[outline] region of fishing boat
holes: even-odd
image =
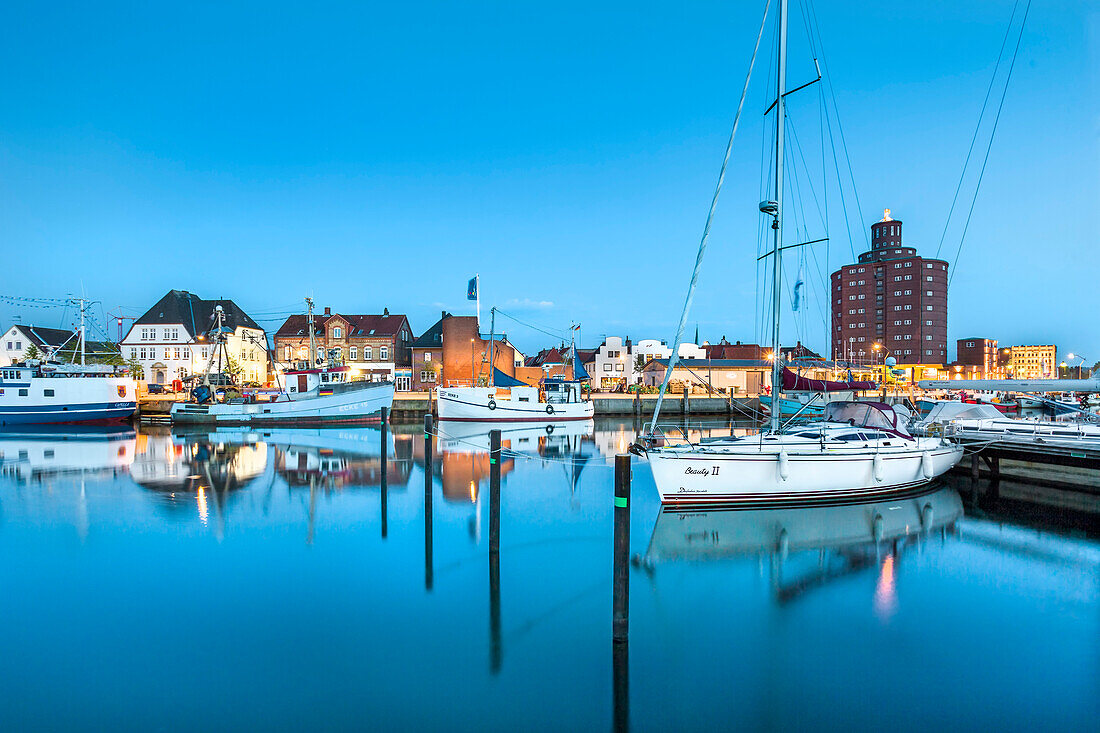
[[[65,348],[68,341],[51,350],[47,348],[46,359],[31,359],[0,369],[0,427],[18,425],[64,423],[98,423],[122,421],[131,417],[137,409],[137,386],[124,366],[87,363],[86,344],[84,320],[88,302],[81,297],[78,302],[81,323],[70,338],[78,339],[72,349],[72,363],[57,362],[53,357]]]
[[[263,395],[243,393],[237,397],[226,397],[220,403],[209,377],[215,368],[214,361],[223,357],[228,361],[223,323],[224,315],[220,306],[215,307],[213,318],[215,322],[208,336],[214,346],[201,384],[191,390],[191,401],[175,403],[171,410],[171,421],[176,424],[198,424],[228,426],[294,425],[301,426],[351,424],[379,421],[381,408],[391,408],[394,395],[394,385],[390,382],[349,381],[350,368],[332,361],[325,363],[318,362],[313,327],[313,302],[307,299],[310,340],[310,359],[297,363],[296,368],[285,371],[286,382],[277,393]]]
[[[901,418],[890,405],[874,402],[828,402],[823,420],[787,430],[777,409],[772,411],[769,427],[756,436],[719,438],[703,443],[671,443],[657,425],[661,406],[689,312],[716,204],[737,128],[736,118],[708,217],[666,374],[647,435],[632,450],[647,457],[662,501],[669,504],[798,502],[861,499],[919,487],[952,468],[962,457],[962,447],[939,436],[912,436]],[[781,297],[783,292],[782,252],[786,246],[783,240],[784,153],[788,0],[779,0],[777,40],[777,88],[773,105],[775,125],[774,167],[770,183],[774,199],[759,203],[759,211],[767,217],[773,233],[770,260],[771,273],[772,385],[786,387],[780,336]],[[824,392],[861,390],[863,385],[838,383],[821,385]]]
[[[574,420],[591,420],[595,411],[592,402],[585,397],[584,382],[589,378],[577,355],[575,346],[571,347],[572,359],[572,380],[561,376],[549,376],[542,379],[539,387],[531,386],[504,373],[496,367],[494,323],[491,327],[489,361],[491,367],[487,386],[465,386],[440,388],[436,394],[439,421],[508,422],[526,422],[549,423]],[[492,312],[495,319],[495,307]]]

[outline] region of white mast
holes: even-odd
[[[80,346],[80,360],[81,366],[85,364],[86,349],[85,330],[85,311],[86,301],[82,296],[79,300],[80,308],[80,330],[79,334]]]
[[[772,290],[773,306],[772,372],[771,397],[772,401],[771,418],[771,432],[778,432],[780,428],[781,412],[780,408],[781,374],[781,352],[780,329],[782,274],[781,258],[782,242],[783,166],[785,106],[786,37],[787,25],[787,0],[780,0],[779,7],[776,120],[775,181],[775,197],[776,211],[772,226],[774,233],[773,256],[773,285]]]

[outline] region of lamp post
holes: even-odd
[[[891,351],[883,345],[879,343],[875,343],[872,347],[874,351],[882,353],[882,378],[881,399],[882,403],[886,401],[886,372],[887,366],[893,367],[896,363],[896,359],[893,356]],[[890,354],[889,358],[886,354]]]
[[[1077,378],[1081,379],[1083,365],[1086,360],[1084,356],[1071,352],[1066,355],[1069,360],[1079,360],[1079,362],[1076,366],[1077,372]]]

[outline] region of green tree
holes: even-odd
[[[641,372],[647,363],[645,359],[643,354],[637,354],[636,358],[634,363],[635,371]]]
[[[223,371],[225,374],[231,377],[233,381],[237,381],[243,369],[240,365],[231,355],[227,360],[224,366]]]
[[[144,369],[141,363],[136,358],[132,358],[125,364],[128,366],[131,378],[136,380],[140,380],[144,379]]]
[[[37,360],[43,358],[42,354],[36,345],[32,343],[28,348],[24,356],[24,360]]]

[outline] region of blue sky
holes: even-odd
[[[0,17],[0,212],[5,262],[0,295],[58,297],[84,289],[112,311],[137,315],[172,287],[235,299],[248,310],[275,320],[306,295],[344,312],[406,312],[419,333],[444,309],[470,313],[464,283],[479,271],[485,311],[493,303],[523,319],[560,329],[577,320],[588,345],[608,334],[671,339],[764,3],[512,3],[340,4],[6,4]],[[1095,326],[1100,155],[1100,10],[1087,1],[1034,4],[950,296],[949,338],[989,336],[1007,343],[1049,343],[1100,360],[1100,330]],[[835,189],[829,196],[829,249],[814,247],[821,273],[848,261],[885,206],[904,222],[907,243],[934,255],[1013,2],[829,2],[817,0],[816,10],[861,208],[847,202],[856,237],[850,246]],[[756,258],[762,139],[770,42],[766,36],[720,206],[691,322],[706,340],[758,338]],[[818,94],[812,89],[791,99],[791,123],[811,160],[820,160]],[[806,271],[810,301],[783,333],[825,349],[817,271]],[[792,3],[790,83],[814,76],[798,2]],[[548,336],[512,325],[508,334],[528,350],[547,344]],[[823,235],[822,217],[802,189],[807,233]],[[58,326],[60,311],[27,311],[23,319]],[[951,228],[943,252],[954,260],[959,229]],[[21,311],[0,303],[4,322]],[[959,200],[964,215],[972,181]]]

